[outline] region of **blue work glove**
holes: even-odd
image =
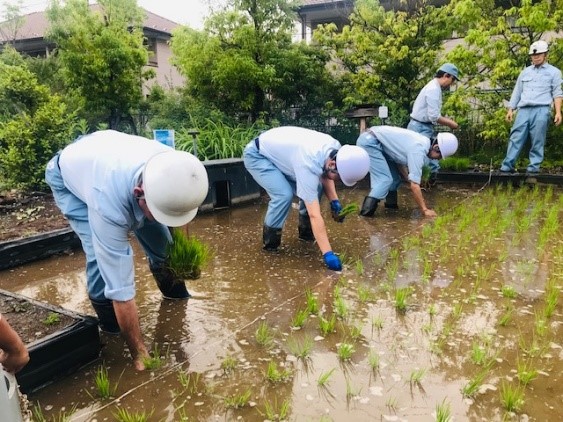
[[[339,200],[333,200],[330,202],[331,212],[332,218],[337,222],[341,223],[343,222],[345,217],[343,216],[339,216],[340,211],[342,210],[342,206]]]
[[[341,271],[342,269],[342,265],[340,259],[331,251],[327,252],[323,255],[323,257],[324,261],[328,268],[335,271]]]

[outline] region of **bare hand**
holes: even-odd
[[[556,126],[560,125],[562,121],[562,117],[561,113],[556,113],[555,116],[554,121],[554,123]]]
[[[423,212],[425,217],[437,217],[437,213],[434,210],[430,209],[424,209]]]
[[[513,111],[512,109],[508,109],[506,116],[506,120],[509,122],[512,122],[513,118]]]

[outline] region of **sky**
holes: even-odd
[[[189,26],[195,29],[202,29],[205,17],[209,15],[211,7],[217,8],[225,1],[221,0],[137,0],[138,5],[151,12],[173,21],[177,23]],[[23,14],[45,10],[49,4],[49,0],[21,0],[21,10]],[[18,5],[18,0],[3,0],[0,4],[0,11],[4,11],[3,3],[8,3],[14,5]],[[90,4],[96,1],[90,0]]]

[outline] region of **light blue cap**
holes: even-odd
[[[458,69],[454,64],[450,63],[445,63],[437,70],[447,73],[451,75],[457,80],[459,80],[459,73]]]

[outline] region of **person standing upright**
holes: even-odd
[[[517,111],[516,118],[512,126],[506,155],[499,170],[504,173],[512,173],[516,171],[515,163],[529,136],[531,140],[527,173],[538,173],[544,158],[544,149],[548,125],[551,113],[551,107],[553,103],[555,112],[554,121],[555,125],[560,125],[562,120],[561,107],[563,95],[561,86],[562,82],[562,71],[547,63],[548,45],[546,41],[540,40],[531,44],[529,54],[532,64],[524,69],[518,77],[509,102],[506,117],[507,121],[512,122],[515,109]]]
[[[424,135],[429,138],[434,137],[434,126],[439,125],[446,126],[453,130],[458,129],[458,124],[452,119],[441,114],[442,103],[443,101],[442,94],[444,90],[448,89],[455,82],[459,80],[459,70],[453,63],[444,63],[436,72],[434,78],[425,85],[416,98],[413,107],[407,129],[417,132]],[[431,177],[435,178],[440,167],[438,160],[430,160],[429,166],[431,171]],[[397,193],[389,192],[391,196]]]

